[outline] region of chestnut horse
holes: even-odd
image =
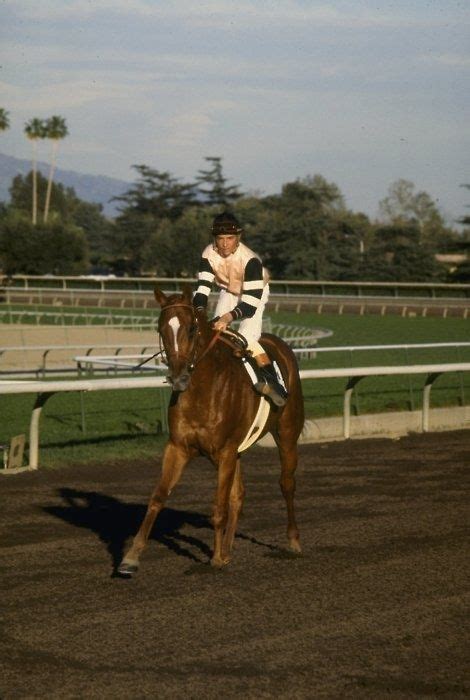
[[[212,520],[215,534],[211,565],[221,567],[229,562],[244,495],[239,448],[252,425],[262,398],[254,389],[253,384],[242,362],[212,328],[205,313],[193,307],[191,291],[188,286],[183,293],[168,296],[156,288],[155,297],[161,308],[158,329],[169,367],[169,380],[173,389],[168,410],[169,438],[164,451],[161,477],[151,497],[144,520],[118,570],[120,574],[130,576],[137,571],[140,555],[145,547],[154,522],[190,459],[199,453],[205,456],[218,468],[217,487]],[[278,448],[282,468],[280,486],[286,502],[288,522],[287,531],[290,549],[300,553],[299,535],[294,512],[295,472],[297,464],[297,443],[304,421],[302,390],[295,355],[279,337],[264,333],[259,341],[279,367],[289,394],[286,404],[281,408],[271,404],[266,424],[259,437],[268,432],[273,436]]]

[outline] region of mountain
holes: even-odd
[[[106,216],[111,217],[116,216],[118,203],[109,201],[114,197],[121,195],[131,187],[131,183],[105,176],[96,176],[65,170],[59,168],[55,170],[54,182],[59,182],[67,187],[72,187],[79,198],[89,202],[99,203],[103,205],[103,211]],[[18,174],[27,175],[31,169],[31,161],[17,158],[0,153],[0,201],[9,201],[9,188],[14,177]],[[42,162],[38,162],[38,169],[47,178],[49,173],[49,164]]]

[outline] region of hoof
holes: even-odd
[[[230,557],[220,558],[213,557],[210,562],[211,566],[215,568],[222,568],[227,565],[230,561]]]
[[[127,577],[132,577],[133,574],[137,573],[138,569],[138,562],[126,562],[124,559],[119,566],[117,572],[120,576]]]
[[[292,540],[290,543],[290,550],[295,553],[297,554],[301,554],[303,552],[302,551],[299,540]]]

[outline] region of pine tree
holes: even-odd
[[[228,180],[223,176],[222,161],[222,157],[206,157],[205,160],[210,164],[210,168],[206,170],[199,170],[196,179],[199,192],[203,195],[205,203],[209,205],[225,206],[229,206],[243,196],[239,189],[239,185],[227,185]]]
[[[9,120],[9,114],[4,108],[0,108],[0,131],[4,131],[8,129],[10,125]]]

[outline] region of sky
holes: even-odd
[[[133,164],[145,164],[190,182],[206,165],[205,156],[222,156],[225,176],[245,192],[279,193],[284,183],[318,173],[341,188],[348,207],[374,217],[392,182],[403,177],[433,197],[449,224],[469,212],[470,191],[460,186],[470,182],[470,0],[330,0],[211,0],[0,0],[0,105],[9,112],[11,128],[0,134],[0,152],[20,158],[30,158],[30,145],[23,135],[24,123],[33,117],[45,118],[57,114],[65,117],[70,134],[60,145],[59,168],[134,181]],[[43,143],[39,158],[47,160],[50,149]]]

